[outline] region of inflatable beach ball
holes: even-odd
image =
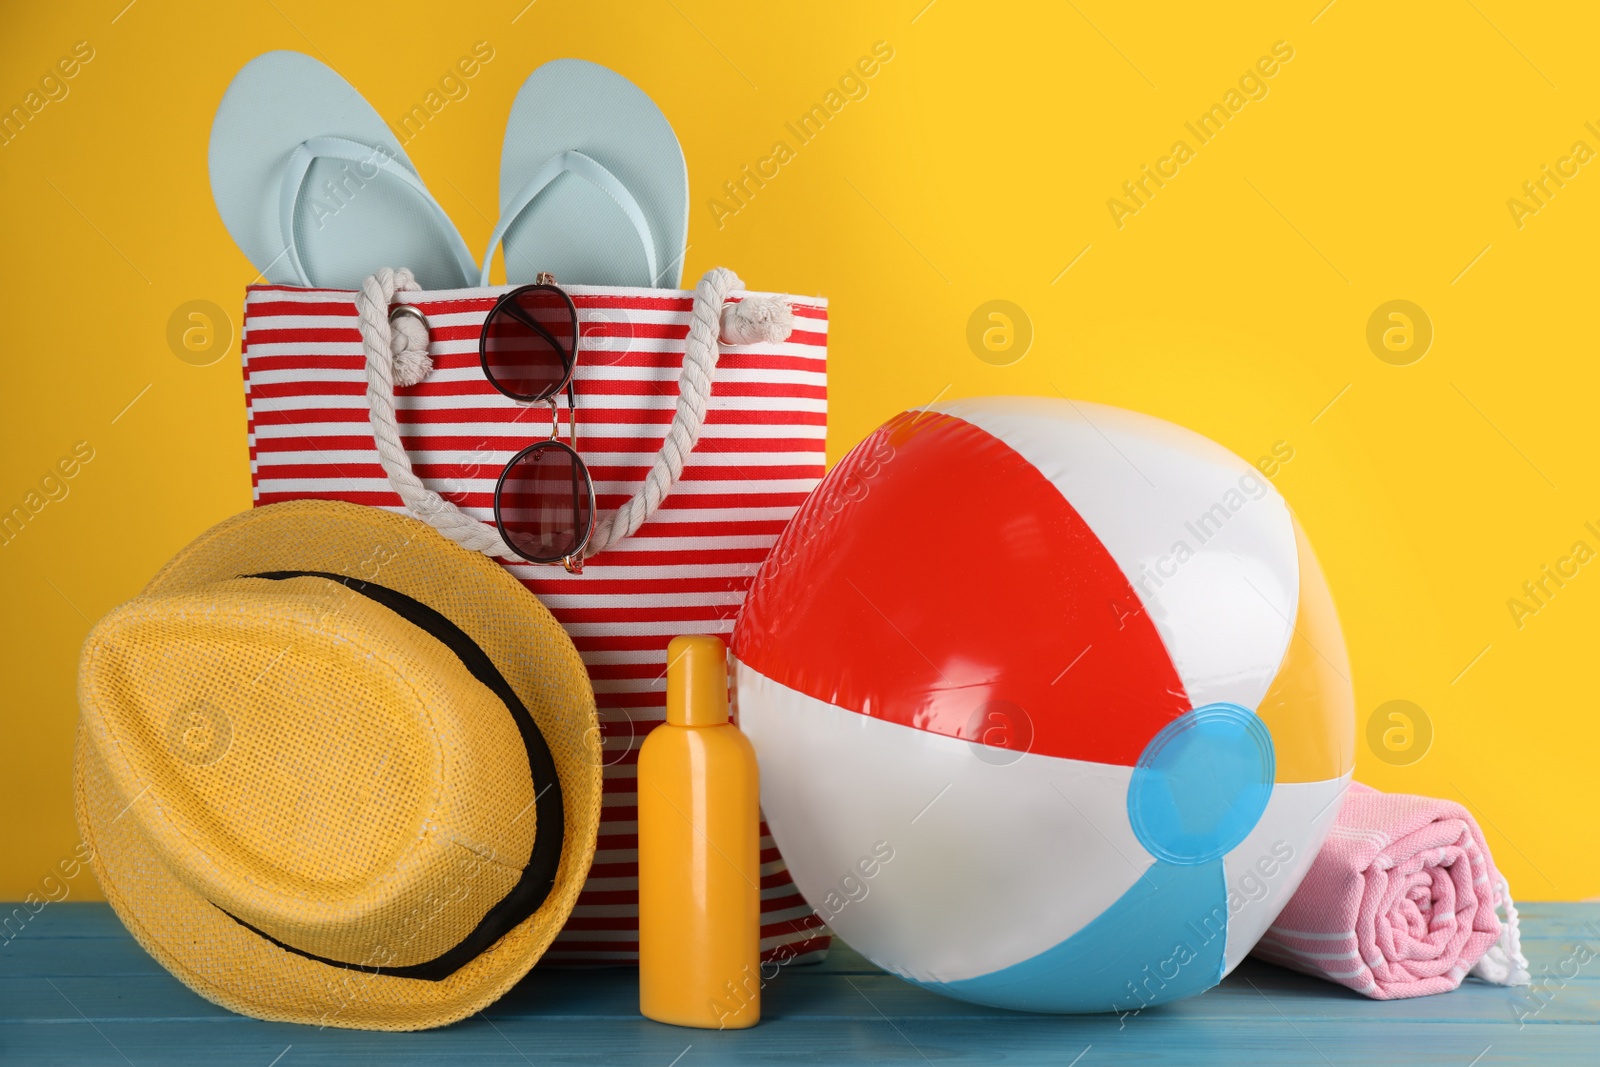
[[[1244,958],[1298,885],[1334,819],[1353,765],[1353,702],[1345,648],[1325,580],[1297,522],[1264,473],[1201,436],[1155,418],[1088,403],[1032,398],[979,398],[904,413],[873,433],[832,470],[789,525],[749,592],[733,637],[738,718],[760,755],[764,815],[806,901],[847,942],[883,968],[948,995],[993,1006],[1052,1012],[1131,1011],[1209,989]],[[1263,469],[1293,456],[1283,444]]]

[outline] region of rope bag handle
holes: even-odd
[[[398,431],[393,388],[418,384],[431,372],[428,331],[421,316],[399,314],[391,322],[390,309],[399,294],[421,290],[410,269],[381,268],[365,280],[355,298],[364,353],[369,414],[380,462],[389,481],[411,513],[466,549],[514,562],[526,562],[505,541],[497,527],[469,515],[425,485],[415,473]],[[599,553],[634,533],[662,503],[676,483],[704,425],[721,346],[787,341],[794,327],[792,307],[778,296],[748,296],[733,304],[728,296],[744,287],[734,272],[718,267],[707,272],[696,286],[675,412],[661,448],[639,491],[613,513],[597,519],[584,556]]]

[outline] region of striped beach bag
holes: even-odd
[[[823,299],[750,294],[724,284],[717,294],[724,312],[752,296],[786,302],[793,316],[787,339],[713,343],[709,396],[703,401],[698,432],[676,478],[662,481],[663,443],[682,420],[680,390],[694,313],[706,314],[708,282],[716,275],[738,283],[729,272],[712,271],[695,291],[565,286],[579,313],[579,352],[575,381],[580,451],[595,487],[595,516],[600,523],[640,498],[652,471],[659,485],[641,525],[586,559],[580,573],[517,561],[505,564],[553,613],[571,634],[592,678],[604,735],[604,804],[595,861],[574,912],[545,959],[563,963],[629,963],[638,960],[636,758],[645,735],[664,718],[666,645],[675,634],[728,634],[751,581],[790,518],[825,471],[827,305]],[[380,458],[369,399],[368,357],[381,311],[362,325],[356,292],[259,285],[247,289],[242,346],[254,502],[259,506],[297,498],[331,499],[408,511],[392,477],[392,456]],[[514,453],[551,432],[551,407],[513,402],[490,385],[478,360],[479,335],[493,303],[510,287],[427,292],[385,290],[377,299],[415,306],[427,324],[422,343],[433,366],[418,384],[393,386],[393,423],[416,480],[489,528],[497,476]],[[762,951],[766,960],[805,962],[826,952],[828,932],[795,888],[763,821],[761,844]],[[390,339],[403,348],[399,329],[415,317],[394,315]]]

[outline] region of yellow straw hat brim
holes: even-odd
[[[441,613],[483,650],[529,712],[553,758],[564,802],[562,848],[553,886],[538,909],[444,979],[428,980],[320,961],[284,947],[221,910],[174,873],[169,858],[143,831],[140,805],[160,803],[164,783],[154,781],[139,795],[127,796],[84,725],[77,736],[75,800],[78,822],[105,896],[136,939],[162,965],[202,996],[234,1011],[269,1020],[377,1030],[412,1030],[444,1025],[480,1011],[520,980],[547,949],[572,911],[594,856],[602,794],[600,736],[592,688],[571,640],[546,608],[501,566],[479,554],[465,551],[417,520],[381,510],[337,502],[299,501],[260,508],[220,523],[187,546],[152,579],[141,597],[180,596],[246,575],[291,571],[344,575],[396,591]]]

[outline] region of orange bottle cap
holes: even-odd
[[[666,708],[666,723],[682,726],[712,726],[729,722],[726,646],[717,636],[678,636],[669,643],[668,654]]]

